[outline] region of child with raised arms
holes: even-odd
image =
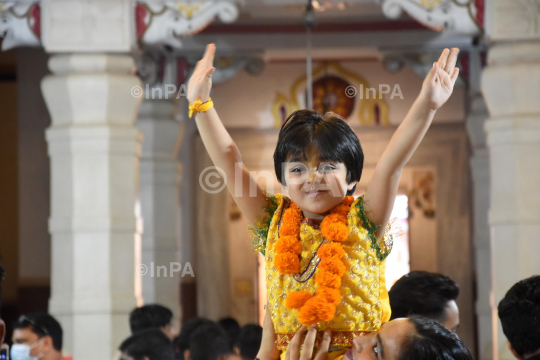
[[[427,131],[437,110],[446,102],[452,93],[459,71],[455,66],[459,49],[445,49],[424,80],[421,91],[404,120],[396,131],[376,167],[370,183],[364,194],[356,199],[352,196],[362,173],[364,157],[358,137],[344,120],[334,113],[319,114],[307,109],[292,112],[282,125],[274,155],[274,165],[277,178],[289,194],[271,195],[258,185],[242,162],[238,148],[224,127],[210,98],[211,80],[215,50],[214,44],[209,44],[203,58],[198,62],[188,85],[188,99],[190,103],[190,117],[195,113],[195,120],[202,140],[215,166],[223,170],[228,180],[227,187],[250,224],[255,237],[255,248],[265,254],[267,289],[267,312],[273,323],[277,350],[284,350],[298,329],[303,325],[317,327],[319,342],[325,332],[331,336],[329,359],[334,359],[351,347],[353,338],[379,330],[381,324],[389,320],[391,312],[385,282],[385,260],[393,246],[385,233],[397,191],[402,169],[412,155]],[[239,180],[242,184],[240,192],[234,187]],[[249,194],[252,187],[256,187],[256,194]]]

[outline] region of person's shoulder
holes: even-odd
[[[66,356],[68,357],[63,357],[62,360],[73,360],[73,357],[71,356]]]
[[[392,250],[394,233],[391,223],[389,222],[385,229],[382,237],[377,238],[376,234],[378,229],[381,225],[371,221],[369,212],[366,212],[364,205],[364,195],[361,195],[352,203],[348,218],[348,224],[357,226],[357,228],[361,229],[358,234],[363,237],[366,237],[371,242],[371,246],[376,252],[377,258],[381,261],[385,260]]]
[[[264,254],[265,253],[266,243],[270,229],[275,222],[275,217],[282,211],[284,204],[288,202],[288,197],[282,194],[268,194],[265,189],[266,204],[263,209],[263,216],[252,224],[250,224],[249,229],[252,232],[253,244],[254,249]]]
[[[271,219],[279,210],[280,210],[290,202],[290,201],[289,197],[284,194],[278,193],[276,194],[267,194],[267,206],[265,209],[265,213],[270,216]]]
[[[285,195],[280,193],[274,194],[268,194],[267,192],[267,198],[272,199],[274,199],[278,204],[278,205],[282,203],[285,200],[289,198]]]

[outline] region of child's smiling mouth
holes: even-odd
[[[321,195],[326,192],[328,191],[326,190],[309,190],[307,193],[308,197],[317,197]]]

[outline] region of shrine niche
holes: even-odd
[[[351,115],[354,105],[354,99],[346,96],[346,90],[351,84],[338,76],[328,75],[319,79],[313,83],[313,104],[314,110],[321,114],[331,111],[346,119]]]
[[[345,69],[337,62],[325,62],[313,70],[313,104],[314,110],[321,114],[330,111],[337,113],[352,125],[356,124],[367,125],[390,125],[388,117],[388,106],[381,93],[378,89],[370,87],[369,83],[361,76]],[[272,115],[274,119],[274,127],[279,128],[288,115],[297,110],[304,108],[307,101],[306,87],[307,83],[307,75],[303,75],[292,83],[288,96],[278,91],[272,106]],[[371,90],[364,95],[364,89]]]

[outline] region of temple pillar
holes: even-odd
[[[137,173],[141,136],[134,124],[139,100],[131,96],[130,89],[141,82],[131,72],[134,62],[129,56],[97,54],[53,55],[48,64],[53,74],[42,80],[42,91],[53,122],[46,133],[51,164],[51,213],[49,225],[52,241],[51,297],[48,311],[59,318],[64,328],[66,348],[78,359],[109,358],[116,350],[120,342],[129,336],[128,315],[136,305],[134,281],[136,221],[135,208],[138,180]]]
[[[118,345],[129,336],[129,313],[136,306],[135,277],[135,257],[136,241],[140,236],[135,207],[138,190],[138,172],[141,136],[135,125],[140,99],[132,95],[132,88],[142,85],[135,73],[135,65],[131,56],[126,55],[135,44],[132,3],[128,0],[43,0],[42,5],[42,38],[45,51],[52,54],[49,61],[49,70],[53,73],[44,78],[41,84],[42,92],[51,117],[51,125],[46,132],[51,169],[51,212],[49,223],[52,243],[50,312],[61,321],[64,331],[64,348],[77,359],[82,360],[118,358]]]
[[[491,232],[492,290],[493,360],[510,360],[514,358],[510,352],[497,315],[497,305],[510,287],[518,281],[540,272],[538,257],[540,253],[540,193],[537,188],[540,181],[540,69],[540,29],[536,24],[539,13],[538,7],[526,7],[524,3],[507,0],[493,0],[486,11],[487,35],[493,45],[489,49],[488,67],[483,71],[482,88],[490,116],[485,125],[490,159],[491,192],[489,219]]]

